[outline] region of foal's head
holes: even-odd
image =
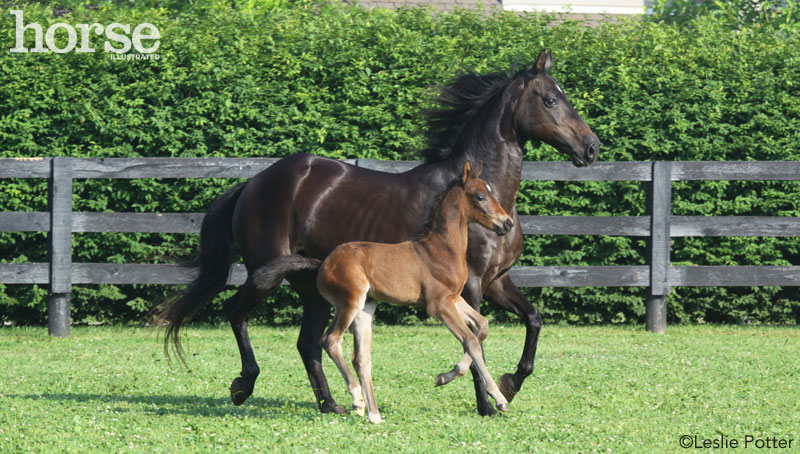
[[[464,165],[462,180],[461,182],[464,188],[466,201],[466,215],[469,220],[476,222],[500,235],[504,235],[513,228],[514,222],[502,207],[495,197],[490,186],[483,180],[479,178],[482,171],[482,164],[474,174],[469,160]]]

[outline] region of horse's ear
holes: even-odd
[[[463,173],[462,182],[466,182],[468,179],[472,177],[472,169],[470,161],[466,161],[464,166]]]
[[[479,178],[482,173],[483,166],[483,162],[481,160],[477,169],[473,175],[473,178]]]
[[[540,53],[534,65],[534,72],[537,74],[549,74],[551,68],[553,64],[552,51],[543,49]]]

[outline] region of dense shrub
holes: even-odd
[[[515,57],[530,62],[543,46],[555,50],[555,75],[604,144],[601,161],[688,160],[800,160],[800,36],[789,28],[766,25],[733,27],[709,14],[680,21],[624,20],[593,27],[551,16],[463,11],[434,15],[426,7],[393,11],[332,4],[247,1],[203,4],[199,9],[187,9],[182,2],[118,2],[87,7],[76,1],[54,16],[52,6],[24,5],[26,23],[156,23],[161,33],[158,61],[117,61],[100,51],[93,54],[0,54],[0,156],[130,157],[135,156],[283,156],[300,151],[338,158],[414,159],[424,143],[425,123],[419,112],[429,106],[433,85],[444,83],[466,66],[482,72],[508,68]],[[76,180],[74,210],[82,211],[202,212],[233,180]],[[675,288],[670,298],[669,316],[675,321],[734,321],[795,322],[800,318],[800,297],[796,288]],[[674,184],[673,212],[679,215],[799,215],[800,188],[797,183],[712,182]],[[644,194],[640,183],[584,183],[529,182],[523,185],[517,205],[522,213],[546,215],[644,215]],[[645,289],[616,288],[544,289],[525,290],[550,323],[641,322]],[[672,258],[676,264],[800,265],[800,240],[775,238],[676,238]],[[629,237],[534,236],[527,238],[521,264],[626,265],[644,264],[644,243]],[[171,262],[188,257],[197,246],[197,235],[74,234],[74,262]],[[174,289],[157,286],[77,286],[73,293],[73,318],[77,321],[136,321]],[[0,286],[0,320],[36,324],[44,320],[46,289],[33,286]],[[1,182],[0,209],[7,211],[46,211],[46,181],[6,180]],[[0,233],[2,261],[46,261],[45,234]],[[300,308],[290,290],[282,289],[257,310],[256,319],[270,323],[298,322]],[[14,47],[13,16],[0,7],[0,50]],[[562,160],[554,148],[532,143],[526,160]],[[383,320],[402,321],[415,318],[411,311],[384,309]],[[199,318],[211,321],[219,317],[220,297]],[[486,306],[493,318],[509,320],[507,314]]]

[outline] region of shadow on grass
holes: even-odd
[[[316,405],[310,402],[296,402],[285,399],[251,398],[241,406],[235,406],[227,399],[194,396],[154,395],[139,395],[91,394],[43,393],[45,394],[7,395],[7,397],[35,400],[47,400],[65,403],[76,402],[100,406],[113,404],[126,406],[111,409],[116,412],[125,413],[139,412],[156,415],[171,415],[178,414],[198,416],[214,416],[255,417],[272,418],[281,414],[282,418],[313,420],[321,415]]]

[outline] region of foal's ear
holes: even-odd
[[[533,71],[537,74],[549,74],[550,70],[553,66],[552,51],[545,49],[543,49],[540,53],[534,65]]]
[[[463,171],[462,182],[466,182],[468,179],[472,177],[472,169],[470,161],[466,161],[464,167]]]
[[[483,163],[481,160],[479,163],[479,166],[473,175],[472,174],[473,178],[478,178],[481,176],[483,167]]]

